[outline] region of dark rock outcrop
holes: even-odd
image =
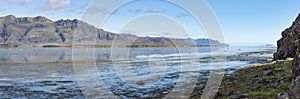
[[[52,22],[51,20],[42,16],[38,16],[34,18],[34,22],[35,21],[43,23]]]
[[[3,24],[3,30],[1,34],[1,38],[2,37],[4,43],[7,41],[10,36],[10,33],[8,33],[8,28],[6,24]]]
[[[286,30],[282,32],[282,37],[281,39],[277,41],[277,47],[278,45],[277,51],[274,55],[274,58],[277,59],[284,59],[290,57],[295,57],[296,53],[296,52],[300,46],[299,44],[300,44],[300,14],[293,23],[291,27],[287,28]]]
[[[274,53],[274,60],[289,58],[289,57],[294,58],[293,63],[292,71],[293,75],[293,80],[292,85],[291,85],[289,94],[292,99],[300,99],[300,60],[300,13],[294,22],[293,22],[292,26],[288,28],[284,31],[282,33],[282,37],[277,43],[277,51],[278,52]]]

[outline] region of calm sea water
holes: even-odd
[[[230,68],[241,68],[244,66],[271,61],[272,57],[272,53],[261,53],[243,54],[248,52],[269,51],[275,51],[275,47],[267,46],[236,46],[222,49],[221,53],[218,48],[203,47],[195,48],[134,48],[130,49],[122,48],[98,48],[94,49],[82,48],[75,49],[69,48],[4,48],[0,49],[0,95],[6,98],[45,98],[49,97],[54,98],[59,98],[63,97],[70,98],[84,98],[84,95],[92,96],[100,98],[110,98],[109,94],[117,94],[120,98],[137,97],[147,97],[160,96],[159,93],[165,95],[169,93],[168,89],[174,89],[174,85],[178,84],[180,81],[184,81],[183,85],[187,85],[191,83],[190,79],[195,78],[208,77],[207,72],[201,74],[202,71],[216,70]],[[214,60],[221,56],[226,58],[226,61]],[[214,67],[212,64],[225,64],[222,66]],[[225,73],[233,73],[229,71]],[[180,89],[177,91],[185,91]]]

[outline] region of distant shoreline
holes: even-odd
[[[114,46],[112,45],[74,45],[66,44],[68,45],[52,44],[43,44],[29,45],[25,45],[9,44],[0,44],[0,48],[72,48],[70,47],[79,48],[110,48],[114,47],[119,48],[155,48],[172,47],[228,47],[228,45],[221,45],[223,44],[217,45],[177,45],[167,44],[169,45],[163,44],[141,44],[125,45]]]

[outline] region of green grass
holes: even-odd
[[[258,99],[256,98],[263,99],[276,99],[276,95],[279,93],[275,92],[249,92],[248,95],[253,99]]]
[[[289,82],[285,82],[287,83],[284,83],[276,87],[276,89],[280,90],[281,91],[285,91],[289,89],[289,86],[292,84]]]
[[[251,66],[246,68],[240,69],[237,73],[230,76],[225,76],[221,85],[219,89],[219,93],[220,92],[228,90],[233,90],[233,95],[238,94],[247,94],[249,95],[251,99],[258,99],[256,98],[263,99],[275,99],[277,95],[278,94],[282,92],[287,92],[291,83],[290,79],[292,76],[292,71],[291,73],[292,65],[292,60],[286,60],[282,62],[284,63],[278,64],[269,64],[251,67]],[[264,77],[263,72],[268,70],[272,70],[273,72],[270,76],[265,76]],[[225,99],[229,98],[229,96],[217,96],[216,99]]]

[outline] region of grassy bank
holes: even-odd
[[[251,66],[241,69],[234,74],[229,76],[225,76],[221,85],[218,93],[216,99],[228,99],[232,97],[243,94],[248,96],[252,99],[275,99],[278,93],[287,92],[291,83],[292,69],[292,59],[286,59],[288,60],[274,62],[270,63]]]
[[[236,71],[234,74],[229,75],[225,75],[217,93],[215,97],[215,99],[245,99],[245,97],[250,97],[250,99],[276,99],[276,98],[278,94],[283,92],[287,92],[291,84],[292,68],[292,59],[288,59],[286,60],[278,61],[274,62],[256,65],[246,67]],[[196,99],[200,98],[203,92],[204,87],[205,89],[206,80],[199,82],[193,92],[191,99]]]

